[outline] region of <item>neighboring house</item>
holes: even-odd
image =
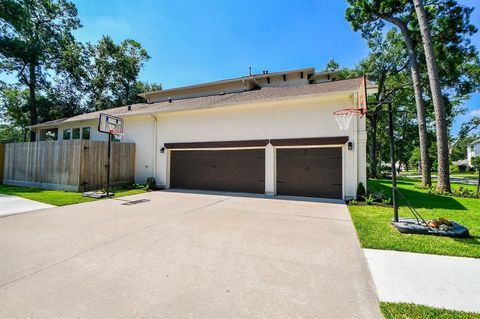
[[[340,130],[332,113],[339,109],[357,107],[360,79],[335,80],[336,72],[315,73],[314,67],[289,71],[260,74],[140,94],[147,102],[77,116],[31,126],[41,141],[50,136],[60,139],[79,139],[106,140],[107,136],[97,131],[98,117],[101,112],[122,117],[125,122],[125,135],[122,141],[136,143],[136,164],[135,178],[138,183],[145,183],[147,178],[153,176],[160,187],[171,188],[201,189],[227,191],[308,196],[348,199],[354,197],[359,182],[366,184],[366,135],[365,118],[354,117],[348,130]],[[370,82],[368,88],[374,88]]]
[[[480,140],[477,140],[467,145],[467,159],[469,168],[473,167],[472,166],[472,157],[476,157],[480,156]]]

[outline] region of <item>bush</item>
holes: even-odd
[[[366,190],[362,182],[360,182],[357,187],[356,196],[356,200],[359,201],[363,199],[366,195]]]
[[[375,196],[372,194],[370,194],[367,196],[362,197],[364,198],[367,205],[372,205],[375,201]]]
[[[459,173],[460,171],[459,167],[455,165],[451,164],[450,165],[449,170],[450,168],[450,173]]]
[[[148,179],[147,177],[146,184],[149,190],[155,190],[156,188],[156,181],[154,177],[149,177]]]

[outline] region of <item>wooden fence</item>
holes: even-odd
[[[0,144],[0,184],[3,179],[4,162],[4,158],[5,148],[4,144]]]
[[[86,191],[102,188],[106,186],[107,142],[95,141],[71,140],[69,141],[48,141],[28,143],[19,143],[5,144],[5,158],[3,182],[9,185],[28,186],[71,191]],[[112,142],[110,180],[112,185],[133,183],[135,170],[135,143],[122,143]]]

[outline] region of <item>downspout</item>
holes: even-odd
[[[151,119],[152,118],[154,126],[153,130],[154,134],[153,141],[153,170],[152,177],[154,177],[156,182],[156,177],[157,157],[157,120],[156,116],[150,114]]]

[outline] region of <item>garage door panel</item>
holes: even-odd
[[[335,148],[313,148],[277,149],[277,193],[285,195],[309,196],[331,198],[342,198],[342,149],[337,147]]]
[[[176,188],[199,189],[223,191],[264,193],[265,189],[265,149],[248,149],[246,150],[220,150],[172,151],[171,156],[171,187]]]

